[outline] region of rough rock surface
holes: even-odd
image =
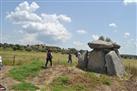
[[[88,43],[89,47],[92,48],[102,49],[106,48],[109,49],[114,48],[119,49],[120,47],[121,46],[115,43],[109,42],[108,42],[100,40],[95,40],[97,41],[94,41],[90,43]]]
[[[99,50],[93,50],[89,55],[88,65],[87,69],[93,71],[101,73],[105,73],[106,72],[105,69],[106,71],[105,66],[105,55],[103,51]]]
[[[120,47],[121,46],[117,44],[112,42],[109,42],[101,40],[98,40],[94,41],[90,43],[88,43],[89,47],[93,49],[92,51],[88,53],[89,52],[85,52],[77,59],[79,60],[78,63],[79,68],[83,69],[87,69],[87,70],[96,72],[101,73],[105,73],[111,75],[123,76],[125,72],[125,70],[123,64],[122,65],[120,54],[118,50]]]
[[[107,72],[109,75],[115,75],[119,76],[123,75],[125,71],[124,70],[124,66],[122,65],[122,61],[120,59],[117,55],[115,51],[111,51],[107,54],[106,54],[105,58],[106,62]]]
[[[82,53],[78,59],[78,67],[82,69],[86,69],[87,68],[88,60],[88,51],[86,51]]]

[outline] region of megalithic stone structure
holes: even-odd
[[[78,60],[78,67],[80,67],[82,69],[87,69],[87,70],[96,72],[100,73],[104,73],[110,75],[112,75],[123,76],[125,72],[124,66],[123,66],[120,55],[118,50],[120,47],[121,46],[115,43],[109,42],[108,42],[101,40],[95,40],[97,41],[93,41],[89,43],[88,42],[88,46],[92,49],[93,49],[93,50],[89,52],[85,51],[86,52],[82,53]]]

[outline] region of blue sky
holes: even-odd
[[[136,19],[137,9],[137,3],[136,5],[137,0],[30,0],[26,1],[22,0],[0,0],[1,2],[0,8],[1,12],[0,14],[1,16],[1,35],[2,42],[25,44],[32,44],[41,43],[51,45],[55,45],[66,48],[70,48],[73,47],[79,49],[86,49],[90,50],[90,49],[87,44],[89,42],[95,40],[100,36],[102,35],[106,37],[110,37],[114,42],[116,42],[121,45],[120,52],[126,54],[137,54],[137,52],[136,47],[137,49],[136,25],[137,17]]]

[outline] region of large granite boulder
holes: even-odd
[[[87,51],[86,51],[79,56],[78,57],[78,67],[82,69],[87,69],[87,70],[96,72],[101,73],[105,73],[110,75],[114,75],[121,76],[125,73],[125,70],[123,65],[121,59],[118,49],[120,48],[120,45],[117,44],[112,42],[109,42],[101,40],[97,40],[95,41],[94,41],[90,43],[88,43],[89,47],[93,49],[92,51],[88,53]]]
[[[91,71],[102,73],[105,73],[106,72],[105,65],[106,61],[105,63],[105,55],[104,51],[98,50],[94,50],[89,53],[89,57],[87,69]]]
[[[84,51],[78,58],[78,67],[85,70],[87,68],[88,60],[88,51]]]
[[[120,59],[121,61],[121,57],[119,52],[118,49],[116,49],[112,51],[116,51],[115,52]]]
[[[107,72],[107,74],[112,75],[122,76],[125,72],[124,69],[124,67],[121,60],[118,56],[115,51],[111,51],[107,54],[106,54],[105,58],[106,62]]]
[[[101,40],[94,40],[96,41],[92,41],[90,44],[90,42],[88,43],[89,47],[95,49],[95,48],[98,49],[113,49],[111,48],[119,49],[120,47],[121,46],[115,43],[109,42],[108,42]]]

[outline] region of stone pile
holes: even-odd
[[[122,63],[120,55],[118,50],[120,47],[121,46],[115,43],[109,42],[108,42],[101,40],[98,40],[94,41],[90,43],[88,43],[88,46],[93,49],[93,50],[89,52],[87,51],[86,51],[80,55],[79,59],[78,60],[78,67],[82,69],[86,69],[87,70],[96,72],[100,73],[104,73],[109,75],[113,75],[122,76],[125,72],[124,67]]]

